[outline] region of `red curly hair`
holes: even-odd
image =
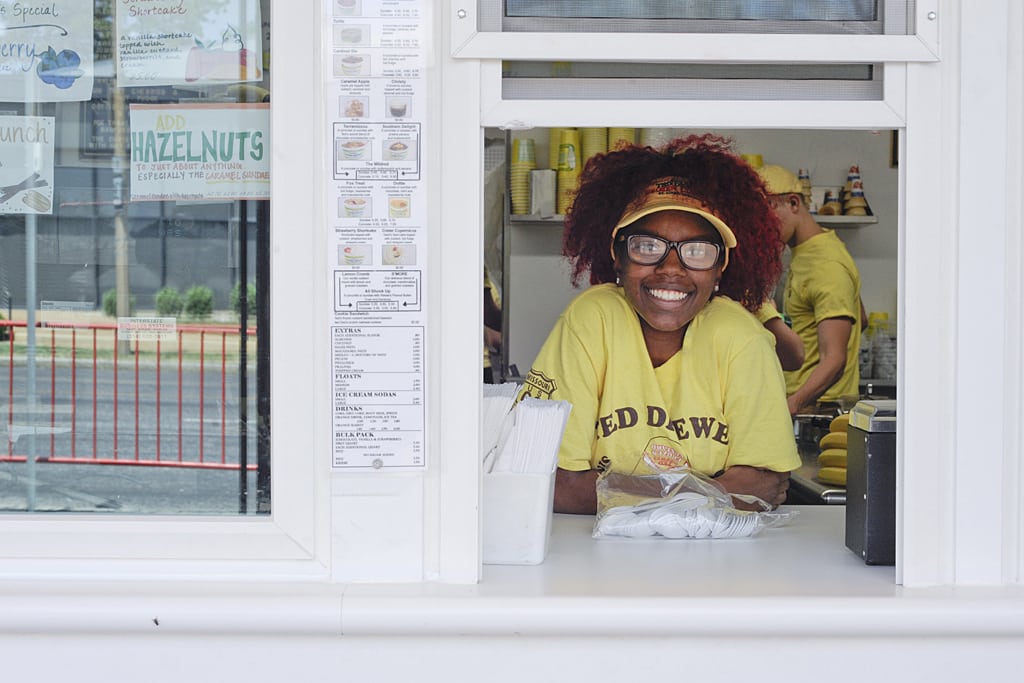
[[[666,176],[684,177],[689,191],[711,208],[734,232],[738,245],[730,251],[728,268],[722,273],[718,292],[739,302],[753,312],[769,297],[782,271],[782,247],[778,220],[769,203],[763,182],[755,171],[733,151],[731,139],[712,134],[703,134],[673,140],[662,147],[630,146],[592,157],[582,171],[576,196],[565,217],[562,254],[572,262],[572,283],[577,286],[589,270],[591,284],[615,282],[616,274],[610,248],[611,233],[628,204],[655,179]]]

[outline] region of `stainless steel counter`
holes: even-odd
[[[818,469],[817,458],[820,452],[818,444],[821,437],[827,434],[832,415],[803,415],[797,417],[794,423],[794,432],[802,465],[791,474],[789,504],[808,505],[844,505],[846,501],[846,487],[823,483],[817,479]]]
[[[799,451],[802,463],[801,467],[791,474],[790,485],[790,496],[793,504],[813,504],[844,505],[846,501],[846,488],[830,484],[824,484],[817,479],[818,466],[817,459],[819,451],[818,447],[800,446]]]

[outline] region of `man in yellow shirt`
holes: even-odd
[[[796,175],[782,166],[767,165],[757,169],[764,182],[769,198],[779,220],[782,239],[790,247],[792,256],[784,288],[783,310],[792,320],[793,328],[805,343],[805,361],[800,369],[785,373],[788,408],[791,415],[823,407],[838,401],[841,396],[859,395],[859,370],[858,357],[863,314],[859,271],[845,246],[834,231],[823,228],[816,222],[805,203],[800,182]]]

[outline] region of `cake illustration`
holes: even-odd
[[[245,48],[240,34],[229,25],[219,40],[204,46],[197,38],[196,46],[190,49],[187,57],[185,79],[187,83],[201,80],[222,80],[227,81],[254,80],[262,77],[259,57],[252,51]]]

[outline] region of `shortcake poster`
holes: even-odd
[[[130,199],[134,201],[270,199],[270,173],[269,104],[224,104],[156,105],[130,104],[130,136],[131,158]]]
[[[215,3],[204,0],[116,0],[117,85],[121,87],[188,84],[203,85],[262,80],[263,73],[261,9],[259,0],[225,0]]]
[[[92,95],[94,72],[93,45],[93,3],[80,0],[49,0],[37,3],[0,0],[0,102],[47,102],[88,101]]]

